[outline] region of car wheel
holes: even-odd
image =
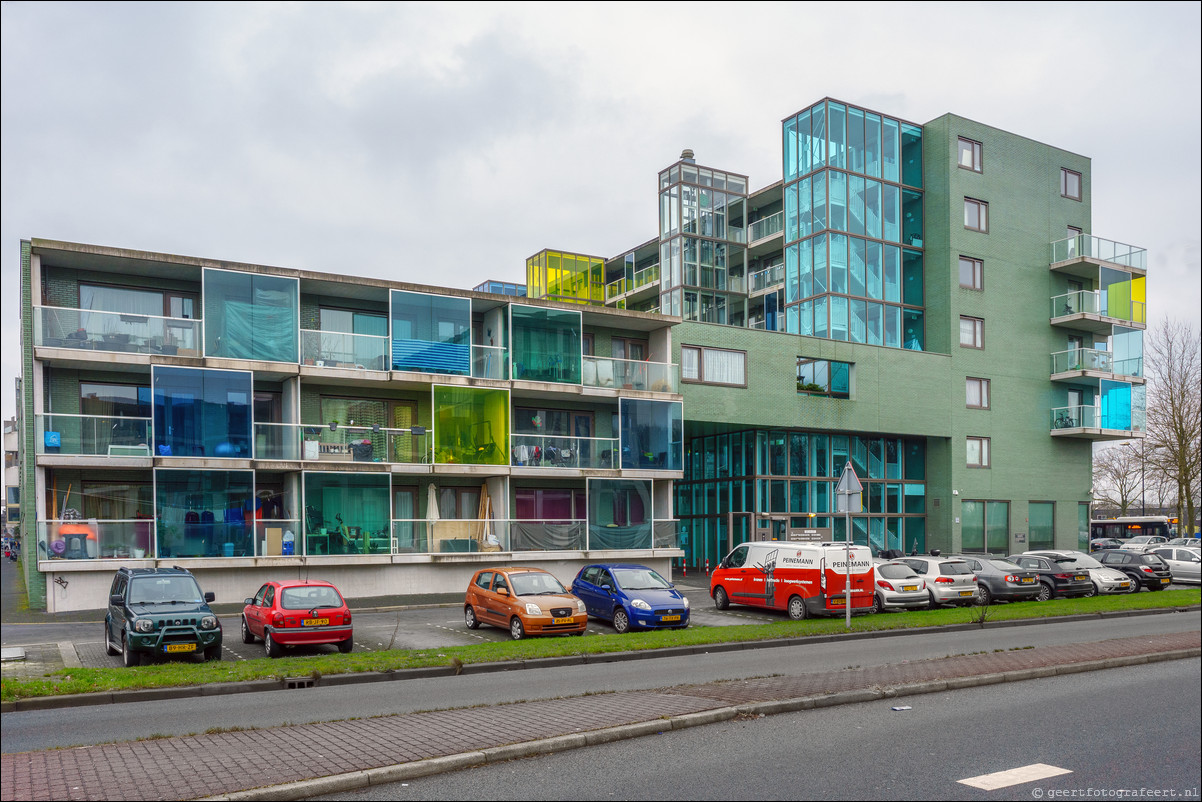
[[[1099,587],[1095,584],[1091,583],[1090,590],[1083,595],[1084,598],[1091,598],[1099,595],[1100,591]]]
[[[1053,596],[1053,588],[1046,583],[1041,583],[1040,591],[1035,598],[1036,601],[1043,602],[1050,600]]]
[[[106,649],[106,654],[113,657],[119,653],[119,649],[115,648],[110,638],[108,623],[106,620],[105,625],[105,634],[104,634]]]
[[[354,644],[352,637],[338,643],[337,646],[340,653],[345,654],[349,653],[353,650]]]
[[[518,616],[514,616],[511,620],[510,625],[510,632],[512,640],[522,640],[525,636],[525,631],[524,626],[521,620]]]
[[[204,661],[217,661],[221,660],[222,654],[222,648],[220,644],[206,648],[204,651]]]
[[[934,610],[939,609],[940,605],[936,600],[933,592],[928,592],[929,601],[928,605],[928,609]]]
[[[472,606],[467,605],[464,613],[466,626],[470,629],[479,629],[480,623]]]
[[[274,639],[270,630],[265,630],[264,639],[265,652],[269,658],[279,658],[283,653],[283,648]]]
[[[619,608],[614,611],[612,622],[615,632],[619,634],[626,634],[630,629],[630,625],[629,616],[623,608]]]
[[[876,614],[881,613],[884,609],[884,605],[883,600],[879,594],[874,594],[872,606],[869,611],[872,614]]]
[[[713,596],[715,607],[719,610],[726,610],[729,606],[729,598],[724,588],[720,586],[715,589]]]
[[[991,604],[993,600],[991,592],[988,587],[982,584],[978,586],[978,590],[975,603],[980,606],[987,606]]]
[[[122,655],[124,667],[128,668],[137,666],[141,664],[141,656],[132,649],[128,635],[123,638],[123,650]]]
[[[241,622],[241,632],[242,642],[245,644],[250,644],[254,643],[256,639],[249,627],[245,617],[242,617]]]
[[[789,599],[787,607],[787,612],[790,619],[795,620],[804,620],[807,616],[807,609],[802,598],[795,595]]]
[[[1138,593],[1141,588],[1140,581],[1137,577],[1127,576],[1130,581],[1130,585],[1128,593]]]

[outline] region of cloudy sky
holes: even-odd
[[[1200,4],[1196,3],[507,4],[3,3],[2,7],[2,208],[0,236],[3,415],[13,415],[12,378],[19,373],[19,241],[34,237],[466,287],[488,278],[524,281],[524,259],[545,246],[612,256],[656,234],[655,174],[690,146],[701,163],[750,174],[753,189],[780,179],[780,119],[827,95],[923,124],[949,111],[1093,158],[1093,234],[1149,249],[1149,323],[1168,317],[1199,319]]]

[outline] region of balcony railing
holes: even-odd
[[[660,266],[659,263],[645,267],[639,270],[634,273],[632,285],[630,289],[635,290],[654,282],[658,281],[660,277]]]
[[[587,386],[623,389],[635,389],[675,393],[679,391],[679,365],[672,363],[666,363],[591,356],[585,356],[583,363],[583,384]]]
[[[39,560],[58,559],[135,559],[154,556],[154,520],[148,519],[108,520],[73,518],[37,521],[37,547]]]
[[[190,356],[200,356],[203,339],[202,321],[198,320],[45,306],[35,306],[34,311],[34,344],[38,346],[120,352]]]
[[[1111,352],[1097,349],[1083,348],[1074,348],[1052,354],[1052,375],[1072,371],[1092,371],[1136,377],[1142,377],[1142,358],[1133,358],[1116,360]]]
[[[778,286],[784,283],[784,266],[782,262],[751,274],[750,279],[750,292],[753,293],[773,287]]]
[[[1051,429],[1098,428],[1099,416],[1097,407],[1088,405],[1055,408],[1051,410]]]
[[[119,458],[151,456],[151,418],[143,418],[81,415],[39,414],[36,418],[36,453],[87,456],[101,456]]]
[[[511,451],[511,466],[534,467],[616,469],[620,464],[619,440],[615,438],[587,438],[563,436],[519,434],[510,435]]]
[[[1115,304],[1109,300],[1108,293],[1097,290],[1081,290],[1053,296],[1051,300],[1051,315],[1052,319],[1078,314],[1091,314],[1110,317],[1141,324],[1145,324],[1145,302],[1129,300],[1125,303]]]
[[[746,229],[727,224],[725,240],[740,243],[747,243],[747,234]]]
[[[328,425],[316,425],[255,423],[255,458],[265,460],[299,460],[329,462],[381,462],[393,464],[421,464],[430,462],[431,448],[429,433],[423,427],[401,428],[339,426],[331,430]]]
[[[301,329],[301,356],[303,364],[331,367],[355,368],[382,371],[389,369],[390,339],[386,336],[380,336],[326,331],[306,330]]]
[[[1086,257],[1100,260],[1146,272],[1146,249],[1113,241],[1090,235],[1081,234],[1052,243],[1052,264],[1077,258]]]
[[[479,378],[504,380],[509,378],[508,349],[504,347],[494,346],[472,345],[472,377]]]
[[[783,230],[783,212],[778,212],[774,214],[754,222],[750,224],[748,239],[753,243],[759,240],[775,235]]]
[[[608,301],[625,293],[631,288],[631,283],[627,278],[623,277],[609,283],[605,287],[605,300]]]

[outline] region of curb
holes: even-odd
[[[756,717],[981,686],[1013,682],[1202,656],[1202,648],[1192,648],[1148,654],[1120,657],[1070,664],[878,688],[852,690],[817,696],[733,706],[581,733],[559,736],[412,762],[202,798],[200,802],[276,800],[297,800],[324,794],[341,792],[510,760],[547,754],[725,721],[741,716]]]
[[[720,643],[698,646],[685,646],[625,652],[540,658],[492,663],[463,664],[460,674],[479,674],[669,657],[696,656],[705,654],[901,636],[995,628],[1078,622],[1088,620],[1202,611],[1202,605],[1194,606],[1115,611],[978,623],[805,636],[759,641]],[[0,713],[20,712],[111,704],[283,690],[289,690],[291,677],[225,683],[38,697],[0,702]],[[335,686],[444,677],[454,670],[448,666],[323,675],[308,687]]]

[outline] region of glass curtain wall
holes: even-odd
[[[587,303],[603,305],[605,300],[604,274],[604,259],[600,257],[548,250],[544,250],[526,260],[528,296],[532,298],[544,298],[572,303]]]
[[[985,553],[1004,556],[1009,552],[1009,502],[1002,501],[964,500],[961,505],[961,550],[971,553]]]
[[[205,355],[211,356],[295,363],[299,363],[299,283],[297,279],[214,269],[204,269]]]
[[[578,384],[582,382],[582,316],[580,312],[515,305],[510,305],[511,375],[515,380]]]
[[[649,401],[621,398],[619,402],[619,408],[622,458],[621,465],[622,469],[644,468],[659,469],[676,471],[683,470],[683,406],[681,402],[659,401]]]
[[[1028,538],[1030,550],[1054,549],[1054,516],[1055,506],[1054,502],[1030,502],[1028,506],[1029,533]]]
[[[785,324],[791,333],[890,347],[922,350],[925,343],[923,301],[923,230],[921,128],[834,101],[824,101],[785,121],[784,128]]]
[[[155,456],[251,458],[252,412],[252,376],[250,372],[152,366]]]
[[[392,370],[399,370],[456,375],[471,375],[471,303],[469,299],[393,290],[391,294]]]
[[[254,475],[252,471],[223,471],[155,469],[155,504],[158,556],[162,558],[254,556]]]
[[[510,465],[509,432],[509,395],[508,390],[443,386],[436,386],[432,389],[434,426],[434,462],[444,464],[449,463],[491,465]]]
[[[304,525],[306,555],[391,553],[390,475],[385,473],[304,473],[304,492],[305,516]]]

